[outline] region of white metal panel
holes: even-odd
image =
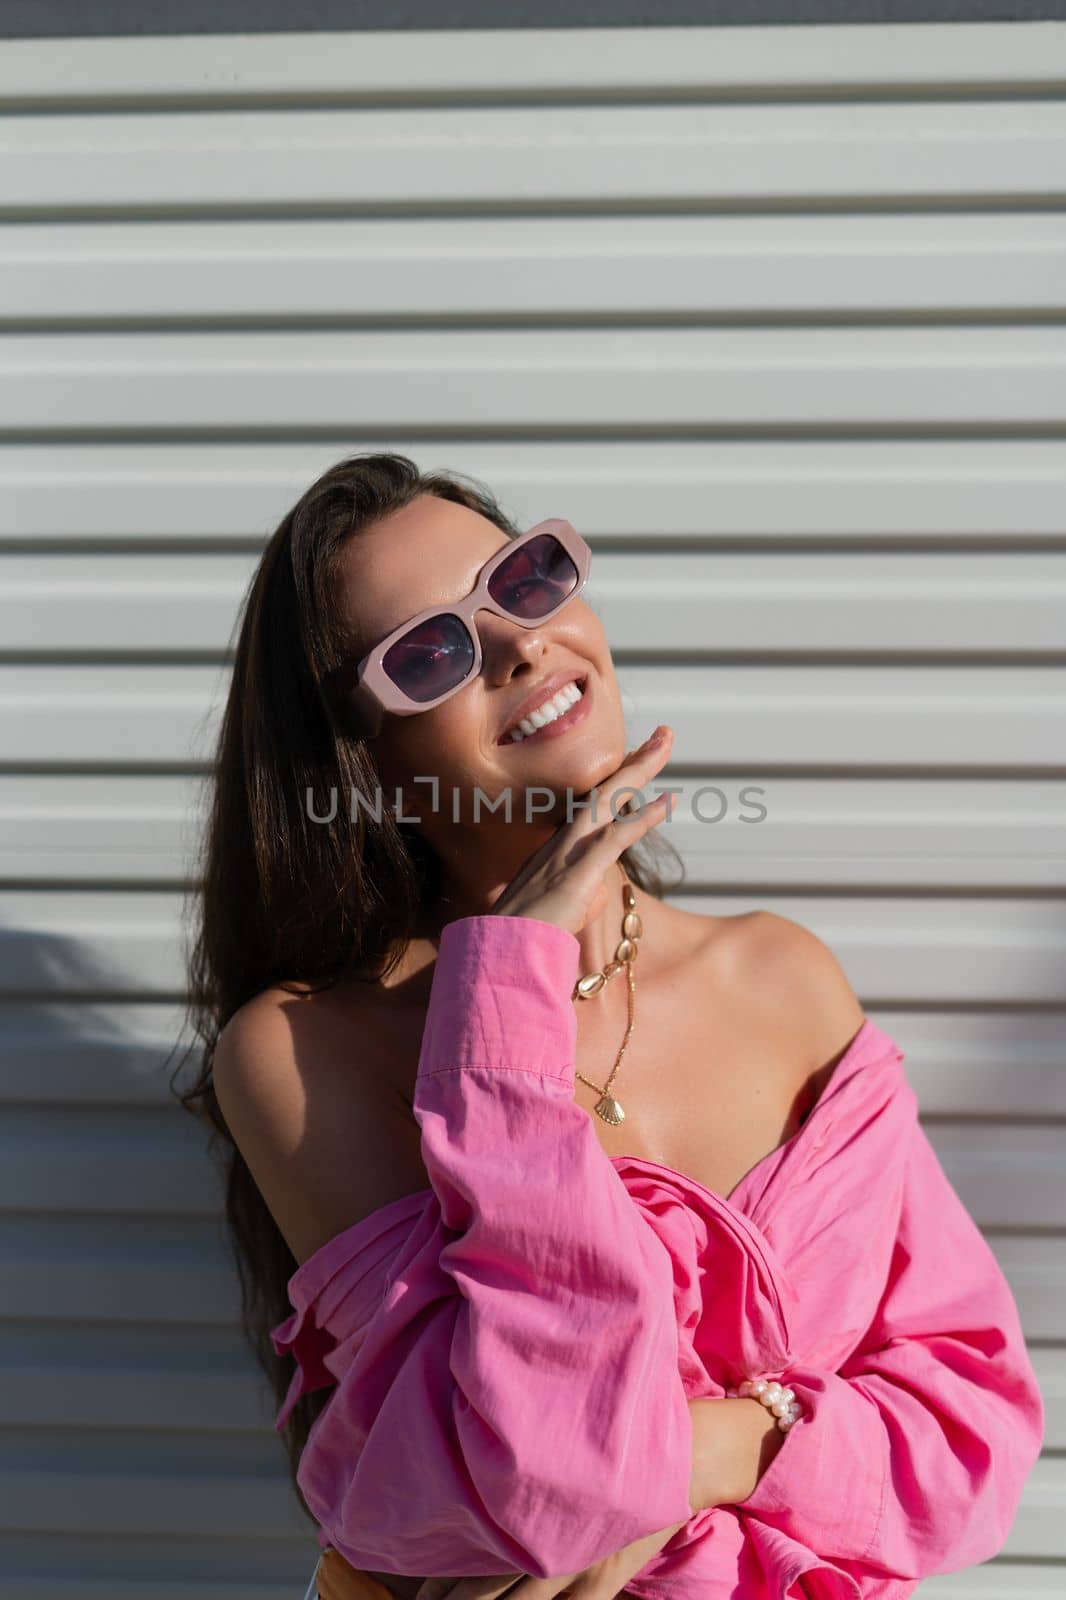
[[[756,104],[494,105],[288,110],[282,127],[277,110],[89,112],[51,118],[10,114],[0,122],[0,181],[9,205],[29,214],[76,206],[80,210],[150,206],[164,212],[192,206],[199,212],[240,207],[443,206],[589,205],[861,202],[1013,199],[1039,202],[1066,189],[1066,108],[1059,98],[865,101],[843,98],[807,103]]]
[[[1055,764],[1066,722],[1066,681],[1057,667],[937,667],[861,665],[787,667],[773,664],[754,666],[715,665],[709,668],[620,666],[618,673],[632,743],[641,742],[659,722],[668,721],[675,730],[672,758],[677,765],[703,765],[711,756],[715,770],[757,763],[765,768],[830,766],[849,771],[905,766],[920,770],[974,767],[1006,772]],[[67,664],[0,665],[0,745],[11,762],[45,766],[95,763],[151,766],[206,761],[213,746],[229,673],[221,666],[72,665]]]
[[[50,1551],[51,1573],[48,1577],[17,1575],[19,1600],[116,1600],[127,1588],[139,1600],[186,1600],[194,1592],[198,1600],[285,1600],[304,1594],[316,1557],[304,1538],[287,1562],[284,1558],[287,1553],[277,1540],[265,1551],[262,1535],[254,1539],[226,1541],[227,1564],[237,1575],[219,1579],[217,1566],[209,1564],[210,1543],[205,1541],[197,1570],[189,1571],[191,1562],[177,1563],[167,1541],[156,1538],[135,1541],[128,1537],[123,1540],[121,1556],[107,1558],[110,1573],[120,1564],[124,1576],[92,1577],[90,1564],[99,1551],[99,1542],[90,1536],[83,1540],[66,1539],[57,1553],[53,1542]],[[1017,1600],[1041,1600],[1045,1591],[1031,1588],[1017,1591]],[[265,1554],[271,1562],[269,1575],[254,1576],[257,1555],[261,1565]],[[141,1565],[138,1571],[129,1560],[131,1544]],[[158,1573],[182,1571],[183,1577],[167,1579]]]
[[[1066,551],[970,553],[963,566],[955,554],[745,551],[644,553],[598,551],[593,540],[594,558],[585,597],[621,649],[661,656],[739,654],[760,655],[920,652],[946,656],[959,652],[985,658],[1062,651],[1066,644]],[[234,638],[237,614],[256,565],[257,553],[133,554],[126,552],[4,554],[0,549],[0,635],[8,651],[41,655],[225,653]]]
[[[415,306],[423,317],[681,316],[913,314],[1036,314],[1059,305],[1066,264],[1066,216],[1034,210],[1013,215],[1008,230],[1000,216],[983,214],[701,215],[659,217],[651,231],[644,216],[564,216],[547,228],[540,217],[332,218],[315,223],[271,218],[217,223],[206,236],[201,221],[90,223],[0,224],[0,292],[9,316],[86,321],[202,315],[248,323],[253,319],[406,317]]]
[[[384,445],[483,478],[519,523],[566,514],[598,548],[593,596],[618,657],[632,738],[670,720],[683,803],[671,831],[686,864],[686,905],[724,914],[763,905],[811,927],[836,950],[869,1011],[901,1042],[930,1136],[1009,1276],[1049,1402],[1048,1448],[1062,1449],[1066,1283],[1056,1159],[1066,1107],[1063,806],[1066,345],[1063,338],[1066,26],[636,29],[600,30],[445,32],[6,42],[0,58],[0,290],[8,327],[0,341],[0,870],[0,1295],[0,1423],[0,1594],[85,1600],[136,1590],[139,1600],[248,1600],[304,1591],[314,1547],[284,1481],[267,1405],[237,1334],[235,1277],[219,1228],[216,1177],[165,1088],[168,1051],[182,1033],[182,903],[235,610],[258,548],[306,485],[341,456]],[[1061,1589],[1066,1482],[1053,1455],[1034,1474],[1001,1559],[920,1585],[922,1597],[1033,1600]],[[689,804],[709,784],[729,799],[722,825],[700,826]],[[761,787],[765,823],[739,822],[743,787]]]
[[[114,1217],[107,1213],[40,1216],[34,1212],[22,1216],[0,1213],[0,1299],[5,1309],[5,1319],[56,1324],[144,1322],[223,1328],[231,1324],[239,1304],[232,1264],[215,1221],[207,1218]],[[194,1170],[200,1183],[205,1182],[202,1166]]]
[[[712,763],[704,776],[690,776],[672,761],[660,776],[680,789],[670,837],[684,860],[686,887],[837,886],[931,889],[938,887],[1060,889],[1066,886],[1066,779],[885,777],[872,771],[852,779],[770,775],[758,768],[720,773]],[[198,875],[200,828],[208,797],[206,782],[184,775],[78,773],[0,774],[0,879],[9,882],[178,882]],[[320,811],[330,809],[325,792],[317,798]]]
[[[0,555],[0,635],[9,651],[42,655],[139,654],[149,657],[175,653],[223,655],[230,648],[242,599],[257,562],[257,554],[233,555],[196,551],[173,555],[143,555],[124,553]],[[1056,561],[1056,556],[1036,556],[1034,561]]]
[[[152,38],[79,38],[76,57],[52,40],[7,40],[0,61],[0,101],[83,103],[92,100],[153,103],[170,98],[206,103],[268,97],[275,103],[369,93],[376,97],[433,95],[462,101],[482,95],[547,97],[554,91],[680,96],[695,90],[776,94],[801,88],[811,92],[901,90],[954,94],[983,87],[996,93],[1061,89],[1062,24],[1041,21],[1020,26],[1013,23],[838,26],[611,28],[608,48],[601,28],[495,30],[437,30],[307,33],[167,37],[165,51]]]
[[[87,879],[129,882],[166,880],[181,881],[197,875],[203,818],[209,798],[206,782],[185,775],[135,776],[125,773],[106,776],[91,772],[74,775],[0,775],[0,880],[56,880],[71,883]],[[1047,852],[1057,850],[1057,824],[1050,812],[1057,804],[1059,790],[1053,784],[1044,796],[1039,789],[1028,798],[1020,789],[1016,799],[1036,834],[1023,825],[1014,838],[1020,855],[1031,842],[1034,870],[1040,873],[1041,831]],[[998,809],[998,802],[990,796],[989,805]],[[1061,796],[1066,803],[1066,783]]]
[[[40,1183],[38,1173],[48,1171],[48,1182],[36,1200],[39,1214],[104,1211],[114,1216],[214,1216],[219,1196],[208,1186],[190,1186],[189,1177],[204,1154],[205,1139],[189,1118],[179,1123],[171,1108],[103,1107],[76,1107],[64,1112],[57,1108],[7,1107],[0,1136],[0,1210],[13,1211]],[[1031,1158],[1034,1174],[1043,1158],[1042,1148],[1018,1149],[1018,1159]]]
[[[557,329],[257,332],[252,347],[243,333],[19,333],[0,338],[0,428],[67,431],[91,421],[96,430],[275,430],[299,425],[304,430],[383,428],[412,432],[435,427],[444,415],[455,429],[555,431],[583,428],[592,416],[603,429],[961,428],[1054,426],[1066,411],[1066,326],[936,327],[861,327]]]
[[[117,1106],[173,1105],[164,1067],[187,1041],[183,1006],[177,1003],[69,1002],[37,999],[7,1002],[4,1009],[4,1027],[0,1042],[0,1102],[6,1105]],[[1026,1063],[1027,1072],[1042,1072],[1047,1047],[1034,1039]]]
[[[263,1536],[264,1519],[275,1537],[305,1534],[306,1526],[283,1470],[267,1468],[267,1449],[262,1449],[263,1463],[234,1463],[215,1441],[204,1441],[199,1459],[183,1460],[181,1432],[165,1440],[171,1463],[168,1471],[159,1466],[159,1441],[145,1441],[139,1451],[126,1433],[116,1430],[112,1449],[107,1449],[107,1433],[97,1432],[94,1443],[100,1464],[76,1458],[77,1435],[73,1431],[51,1439],[36,1461],[0,1472],[0,1498],[9,1527],[45,1535],[64,1531],[107,1538],[122,1534],[175,1537],[192,1527],[204,1538]]]
[[[235,543],[259,547],[306,487],[341,456],[373,448],[413,449],[421,466],[431,469],[456,463],[494,488],[507,510],[525,527],[548,515],[566,515],[587,538],[644,547],[671,543],[706,549],[720,542],[905,541],[918,551],[933,541],[992,541],[1011,548],[1022,538],[1061,543],[1066,525],[1066,452],[1057,438],[895,438],[597,439],[448,440],[435,429],[414,445],[398,431],[388,440],[359,437],[359,429],[347,431],[343,445],[204,440],[131,441],[0,443],[0,542],[40,549],[44,542],[197,547]]]
[[[919,1600],[1043,1600],[1058,1593],[1059,1576],[1053,1571],[1003,1557],[960,1573],[938,1576],[924,1580],[913,1592]]]
[[[209,1433],[255,1429],[271,1421],[265,1390],[248,1366],[238,1330],[226,1328],[200,1330],[142,1321],[132,1326],[104,1322],[83,1328],[75,1350],[62,1326],[11,1326],[0,1331],[0,1354],[6,1379],[0,1391],[0,1422],[4,1427],[133,1428],[144,1434],[156,1427],[202,1429]]]
[[[1059,903],[1053,899],[964,896],[739,895],[702,893],[684,899],[686,907],[710,915],[729,916],[760,907],[813,928],[838,954],[856,988],[871,1006],[925,1003],[1063,1005],[1066,1000],[1066,927]],[[0,994],[58,997],[102,990],[109,994],[149,997],[178,995],[182,985],[182,895],[175,890],[62,890],[42,888],[0,891]]]

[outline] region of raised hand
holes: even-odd
[[[531,855],[494,905],[491,914],[529,917],[557,924],[576,935],[606,907],[608,897],[607,874],[620,855],[669,815],[674,796],[661,793],[635,810],[621,810],[623,790],[649,784],[667,761],[672,745],[672,729],[662,724],[638,750],[627,754],[615,772],[580,800],[590,802],[596,797],[594,821],[591,806],[577,811],[572,822],[565,823]]]

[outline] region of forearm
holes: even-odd
[[[690,1502],[695,1511],[744,1500],[751,1494],[788,1436],[777,1427],[774,1415],[758,1401],[748,1398],[708,1398],[689,1400],[693,1429],[692,1466]]]
[[[584,1568],[690,1513],[691,1419],[680,1375],[671,1254],[633,1202],[574,1097],[576,938],[556,925],[525,918],[481,915],[446,924],[441,937],[412,1100],[432,1194],[416,1224],[414,1251],[372,1312],[358,1281],[351,1290],[364,1316],[350,1356],[301,1459],[301,1487],[310,1510],[351,1564],[367,1569],[473,1576],[513,1569],[540,1578]],[[604,1375],[595,1391],[588,1388],[589,1365]]]

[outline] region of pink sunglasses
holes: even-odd
[[[572,600],[585,585],[591,564],[591,549],[568,521],[550,517],[507,543],[480,569],[476,585],[462,601],[448,608],[431,607],[408,619],[372,648],[357,664],[347,663],[328,674],[322,686],[332,702],[344,708],[349,729],[357,737],[372,738],[378,733],[385,712],[405,716],[432,709],[459,691],[482,670],[483,654],[474,613],[484,608],[530,629],[548,620]]]

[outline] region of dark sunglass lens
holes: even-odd
[[[450,614],[441,614],[417,626],[394,643],[383,657],[384,670],[396,685],[419,704],[433,701],[465,680],[472,668],[475,654],[470,634],[460,619]]]
[[[497,603],[517,617],[532,620],[545,616],[560,606],[578,589],[579,573],[564,545],[551,534],[544,534],[525,543],[508,558],[503,560],[490,579],[489,592]]]

